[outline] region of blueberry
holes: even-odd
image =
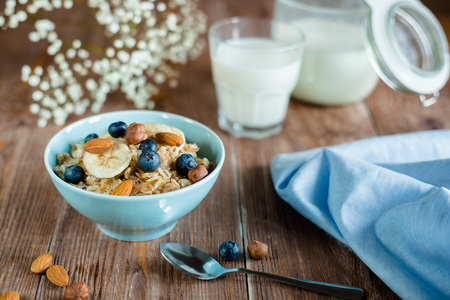
[[[92,133],[86,136],[84,142],[85,140],[85,143],[90,140],[95,139],[100,137],[95,133]]]
[[[118,122],[111,123],[108,128],[108,131],[111,136],[115,138],[117,138],[124,137],[127,130],[127,125],[126,123],[122,121],[118,121]]]
[[[64,173],[64,179],[69,182],[75,184],[81,182],[85,175],[85,173],[82,167],[78,165],[73,165],[66,168],[66,169]]]
[[[223,243],[222,243],[219,248],[219,255],[225,259],[230,260],[235,260],[240,256],[241,250],[239,246],[236,242],[232,241],[227,241]]]
[[[146,172],[153,171],[157,170],[159,168],[161,161],[160,157],[156,152],[152,151],[145,151],[143,152],[142,152],[138,159],[138,164],[141,169]]]
[[[142,141],[139,146],[139,149],[143,151],[147,151],[148,150],[156,152],[157,150],[157,143],[152,139],[146,139]]]
[[[189,170],[197,166],[197,159],[190,154],[182,154],[182,155],[178,157],[175,164],[178,171],[181,175],[187,176]]]

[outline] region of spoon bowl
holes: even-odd
[[[206,253],[196,248],[181,244],[171,243],[162,243],[159,248],[164,258],[176,268],[189,275],[204,280],[208,280],[216,278],[227,273],[238,272],[243,272],[249,274],[256,275],[279,281],[284,283],[289,284],[308,290],[340,298],[345,299],[360,299],[364,296],[364,292],[361,288],[343,285],[321,282],[306,280],[266,273],[243,268],[223,268],[218,261]]]
[[[230,270],[221,266],[213,257],[198,249],[185,245],[173,243],[164,243],[160,245],[160,251],[165,258],[176,268],[189,275],[204,280],[208,280],[216,278],[226,273],[230,272]]]

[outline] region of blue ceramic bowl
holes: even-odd
[[[133,111],[121,111],[96,115],[76,122],[59,131],[50,141],[45,149],[44,160],[46,168],[54,184],[60,193],[69,204],[82,215],[94,221],[100,230],[109,236],[120,240],[131,241],[143,241],[157,238],[168,233],[175,227],[177,220],[189,213],[203,200],[215,183],[223,165],[225,157],[225,152],[223,144],[219,137],[210,129],[197,121],[181,116],[164,112],[131,110]],[[167,124],[181,129],[184,133],[188,142],[197,144],[200,148],[198,155],[207,158],[216,164],[216,168],[204,179],[190,186],[175,191],[154,195],[129,197],[104,195],[79,189],[74,187],[58,177],[51,168],[56,164],[56,153],[61,152],[68,152],[70,148],[69,143],[75,143],[85,138],[87,134],[94,132],[100,134],[106,132],[108,127],[111,123],[120,120],[130,124],[134,122],[140,123],[153,122]]]

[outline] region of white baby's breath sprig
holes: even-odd
[[[117,90],[122,92],[128,100],[132,101],[135,107],[153,109],[156,103],[151,98],[159,92],[159,86],[166,85],[172,88],[177,87],[179,74],[177,66],[199,57],[205,46],[205,41],[199,36],[206,31],[206,15],[198,9],[197,0],[171,0],[167,1],[147,0],[87,0],[87,5],[91,10],[97,23],[102,26],[105,36],[111,41],[109,46],[96,45],[94,52],[92,45],[86,45],[80,40],[67,41],[60,38],[57,32],[57,24],[46,18],[38,18],[34,23],[34,29],[28,36],[31,42],[47,41],[47,54],[53,58],[52,62],[43,66],[23,66],[21,79],[34,89],[31,96],[33,102],[30,106],[30,112],[38,116],[38,126],[43,127],[52,119],[58,125],[63,125],[70,114],[82,115],[89,109],[94,113],[99,113],[109,94]],[[28,15],[37,15],[42,12],[58,9],[73,9],[73,0],[6,0],[4,10],[0,14],[0,25],[1,29],[16,28],[21,23],[31,19]]]

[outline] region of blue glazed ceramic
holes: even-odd
[[[45,149],[44,160],[46,168],[53,182],[60,193],[69,204],[82,215],[94,221],[102,232],[111,237],[126,241],[142,241],[154,239],[169,233],[175,226],[178,219],[186,215],[200,203],[212,188],[220,172],[224,162],[225,154],[223,143],[215,133],[203,124],[185,117],[165,112],[132,110],[133,111],[121,111],[96,115],[76,122],[59,131],[50,141]],[[195,143],[201,148],[197,155],[207,158],[216,164],[215,170],[202,180],[192,185],[179,190],[155,195],[129,197],[104,195],[75,188],[61,179],[54,173],[52,166],[56,164],[56,153],[61,152],[68,152],[70,148],[69,143],[75,143],[85,138],[87,134],[94,132],[100,134],[106,132],[110,123],[121,120],[129,124],[133,122],[141,123],[152,122],[167,124],[181,129],[185,134],[187,142]]]

